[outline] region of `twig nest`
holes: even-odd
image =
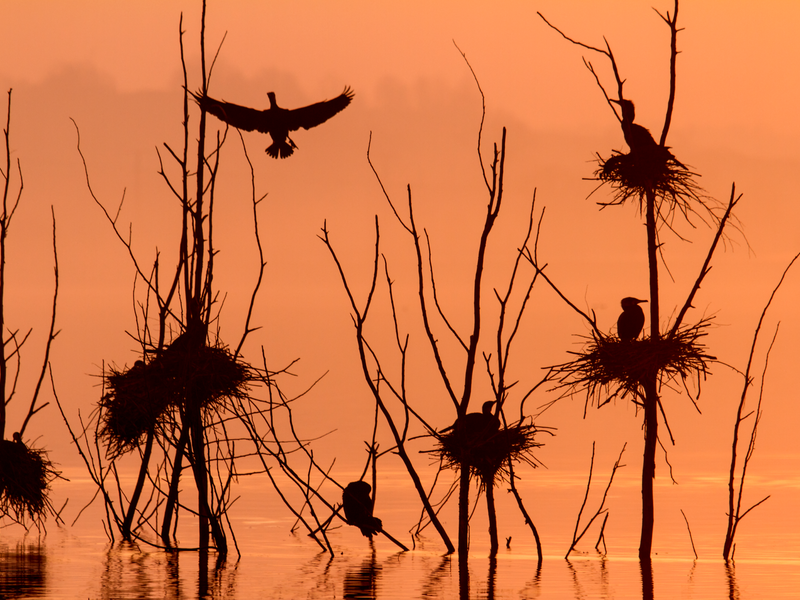
[[[600,400],[601,391],[608,391],[608,399],[618,396],[625,397],[630,395],[636,401],[642,382],[653,377],[661,383],[679,377],[683,380],[692,377],[705,378],[709,371],[709,363],[717,359],[707,353],[699,339],[706,335],[705,329],[710,321],[704,320],[694,326],[683,328],[675,334],[657,338],[649,338],[623,341],[616,337],[593,334],[582,352],[570,352],[576,356],[575,360],[552,367],[560,387],[568,387],[572,392],[585,390],[589,396]]]
[[[172,418],[172,408],[208,408],[225,402],[228,397],[246,397],[251,376],[250,366],[233,356],[226,347],[219,346],[173,344],[147,364],[139,360],[129,369],[121,371],[111,367],[105,378],[106,391],[99,403],[102,411],[100,435],[106,439],[109,456],[116,456],[131,450],[141,443],[149,430]]]
[[[0,440],[0,515],[7,515],[19,522],[23,521],[26,515],[37,524],[42,522],[48,511],[52,511],[48,498],[49,483],[58,475],[44,450],[31,449],[20,441]]]
[[[480,435],[473,435],[466,429],[455,426],[437,435],[437,446],[432,452],[439,454],[445,467],[455,469],[468,468],[473,476],[477,476],[483,485],[492,485],[498,480],[505,480],[508,475],[508,461],[523,462],[535,467],[537,463],[531,451],[542,445],[534,440],[537,429],[535,425],[518,422],[507,427],[486,431]]]
[[[658,209],[662,219],[666,221],[670,219],[676,210],[688,218],[691,213],[697,213],[693,204],[698,203],[705,207],[702,190],[695,182],[696,173],[692,172],[672,155],[668,148],[656,145],[651,151],[626,154],[616,151],[607,159],[597,155],[599,167],[595,174],[597,179],[612,186],[614,197],[611,202],[599,203],[601,206],[622,205],[629,199],[636,200],[642,213],[642,201],[647,191],[652,191],[660,201]]]

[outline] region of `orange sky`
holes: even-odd
[[[266,136],[244,135],[262,193],[269,193],[260,213],[267,254],[267,284],[254,316],[261,329],[246,348],[254,354],[262,343],[275,366],[302,358],[288,392],[298,392],[328,370],[301,412],[310,435],[338,428],[321,446],[328,454],[359,458],[373,411],[358,369],[347,302],[328,253],[316,236],[324,220],[359,293],[364,293],[370,268],[374,214],[379,215],[419,374],[412,387],[428,419],[443,426],[453,419],[451,406],[432,379],[413,301],[414,273],[408,269],[411,249],[390,214],[364,156],[371,131],[373,160],[392,196],[402,200],[406,183],[412,184],[419,219],[431,235],[443,302],[462,331],[466,331],[470,269],[485,199],[475,149],[481,104],[472,79],[452,40],[466,53],[482,84],[487,106],[483,154],[508,126],[506,207],[493,248],[497,257],[487,285],[501,286],[520,239],[533,191],[547,212],[539,248],[552,274],[577,304],[594,309],[604,330],[612,328],[622,296],[647,294],[644,230],[632,206],[599,212],[592,192],[593,153],[625,148],[620,130],[580,57],[592,59],[608,86],[613,79],[604,60],[567,43],[536,16],[537,10],[575,37],[593,45],[610,41],[641,123],[660,132],[668,85],[668,30],[646,2],[462,2],[309,2],[252,2],[210,2],[207,41],[210,55],[227,32],[210,88],[211,95],[251,106],[267,106],[267,91],[275,91],[282,106],[294,107],[337,95],[346,84],[357,92],[353,105],[326,125],[293,137],[300,150],[289,160],[277,162],[265,156]],[[95,190],[108,206],[115,206],[126,189],[121,222],[133,222],[134,249],[147,264],[158,247],[167,256],[177,244],[177,208],[159,175],[156,148],[181,143],[181,104],[178,21],[183,10],[192,87],[197,88],[198,2],[28,2],[0,3],[0,88],[13,88],[12,157],[21,161],[26,188],[9,237],[7,312],[11,328],[35,328],[24,355],[20,397],[11,404],[7,437],[14,429],[34,379],[47,324],[52,278],[49,205],[56,211],[61,282],[57,339],[52,358],[61,399],[72,413],[88,413],[97,399],[101,361],[130,364],[136,359],[125,331],[133,328],[131,286],[134,275],[127,256],[87,193],[71,118],[78,123]],[[800,3],[711,1],[682,4],[677,103],[668,144],[697,172],[707,193],[725,202],[732,182],[745,195],[738,213],[749,247],[738,233],[719,254],[695,304],[694,318],[715,313],[717,326],[707,338],[712,355],[743,370],[757,316],[786,264],[800,249],[798,74]],[[796,432],[800,424],[795,383],[800,273],[792,273],[768,317],[757,363],[762,369],[764,344],[780,319],[782,328],[772,355],[755,469],[797,471],[800,461]],[[249,180],[238,137],[231,135],[225,151],[219,190],[217,287],[228,294],[222,320],[222,338],[237,341],[257,264],[250,220]],[[723,475],[740,380],[727,366],[715,365],[696,414],[685,396],[667,398],[677,445],[669,454],[675,469]],[[595,438],[602,456],[611,463],[626,439],[636,457],[641,446],[640,417],[622,403],[582,416],[583,400],[564,400],[539,421],[559,428],[540,456],[552,468],[584,468]],[[523,328],[514,374],[522,387],[537,381],[543,366],[565,361],[585,325],[545,287],[538,287]],[[680,227],[693,244],[666,235],[664,251],[675,282],[662,271],[662,319],[681,303],[705,255],[711,231]],[[37,415],[27,433],[58,453],[54,460],[70,466],[77,462],[54,408]],[[381,310],[373,331],[389,332]],[[488,395],[487,381],[479,379],[475,397]],[[552,397],[543,392],[534,398],[536,407]]]

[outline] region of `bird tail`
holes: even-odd
[[[358,524],[358,526],[364,536],[371,539],[374,535],[382,531],[382,522],[380,519],[373,517],[366,517],[364,521]]]
[[[271,157],[276,159],[280,158],[282,159],[291,156],[297,147],[291,139],[287,136],[286,140],[275,142],[266,149],[266,151]]]

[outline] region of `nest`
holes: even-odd
[[[696,325],[680,329],[677,333],[657,338],[646,337],[642,339],[623,341],[616,337],[593,334],[583,351],[570,353],[576,355],[575,360],[552,367],[556,378],[560,383],[559,387],[568,387],[572,392],[585,390],[588,397],[596,397],[600,406],[617,396],[632,396],[636,403],[642,382],[653,378],[662,383],[679,377],[683,381],[694,376],[699,382],[701,375],[704,380],[709,372],[709,363],[716,360],[715,356],[708,355],[705,348],[699,341],[704,335],[709,321],[705,320]],[[603,390],[609,394],[605,402],[599,402]]]
[[[0,515],[8,515],[22,523],[26,515],[36,523],[40,523],[51,509],[48,494],[50,481],[58,475],[44,450],[31,449],[20,441],[0,440]]]
[[[631,198],[639,202],[640,214],[642,211],[642,201],[648,191],[652,191],[659,200],[658,211],[663,221],[669,222],[676,211],[682,213],[688,219],[690,213],[696,213],[694,206],[697,202],[705,207],[701,189],[694,181],[698,175],[692,172],[672,155],[667,147],[657,146],[655,151],[625,154],[615,151],[607,160],[597,154],[599,167],[594,176],[603,183],[609,183],[614,191],[614,199],[607,203],[598,203],[602,206],[621,205]]]
[[[100,436],[106,439],[109,456],[117,456],[138,446],[150,430],[170,419],[174,408],[195,410],[213,407],[224,403],[227,398],[241,398],[247,395],[251,374],[249,365],[236,359],[225,347],[211,347],[204,344],[192,347],[181,344],[174,344],[148,363],[138,361],[129,369],[121,371],[111,368],[105,378],[106,392],[100,400],[101,414]]]
[[[437,447],[430,451],[439,455],[444,467],[453,469],[468,468],[472,476],[477,476],[482,485],[494,484],[496,480],[505,481],[509,475],[509,461],[524,462],[535,467],[537,463],[532,454],[532,450],[543,445],[535,441],[536,425],[519,422],[482,436],[469,438],[456,428],[437,435]]]

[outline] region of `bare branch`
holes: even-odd
[[[703,265],[695,282],[669,333],[670,336],[675,335],[678,331],[685,315],[691,306],[693,299],[700,287],[703,280],[710,270],[710,263],[718,243],[722,238],[726,223],[731,215],[734,208],[738,203],[743,195],[735,196],[735,182],[732,186],[731,193],[728,205],[718,225],[717,232],[711,245]]]
[[[33,393],[29,410],[18,433],[22,436],[30,418],[44,406],[36,407],[40,389],[48,368],[51,345],[58,333],[55,329],[59,278],[57,249],[56,244],[56,221],[53,207],[51,205],[52,224],[53,232],[52,237],[53,243],[54,265],[54,287],[50,326],[47,341],[46,341],[42,367]]]

